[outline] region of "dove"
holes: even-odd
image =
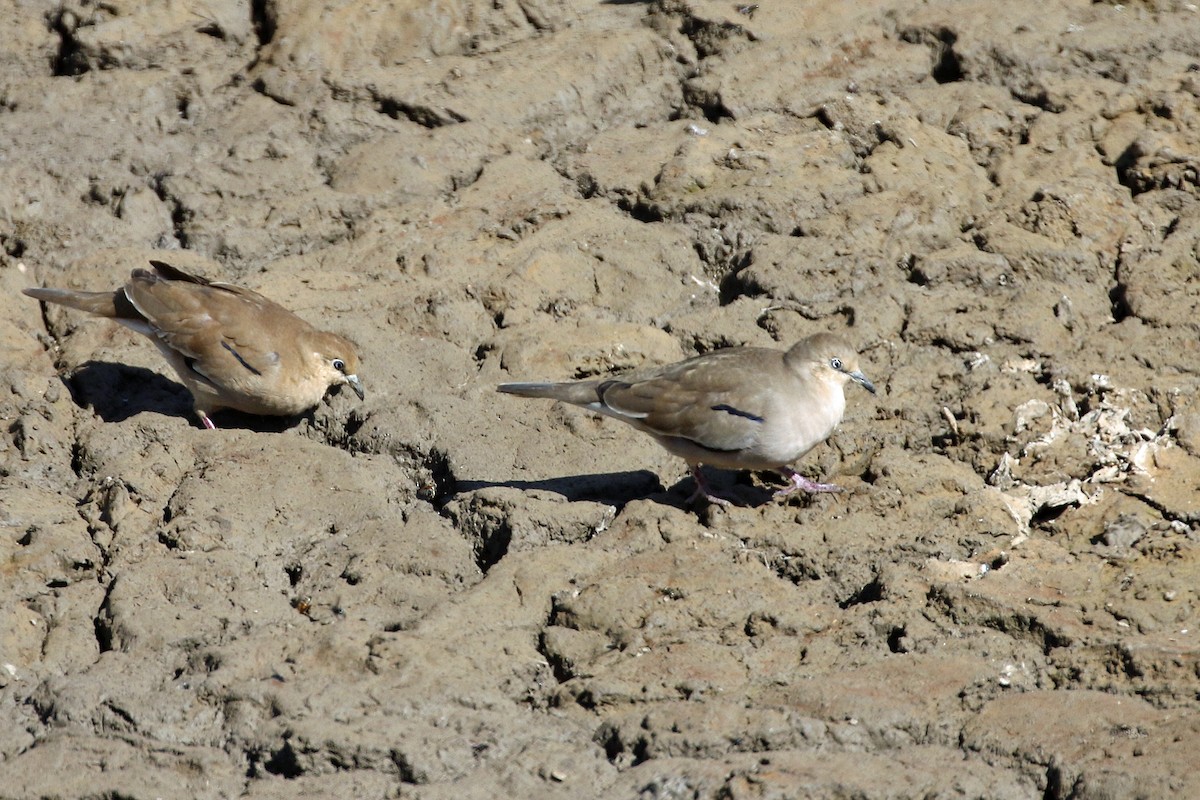
[[[152,270],[134,269],[126,285],[109,292],[88,292],[49,288],[26,288],[23,293],[40,301],[51,302],[111,319],[151,339],[193,396],[194,410],[205,429],[216,429],[209,415],[220,409],[231,409],[257,415],[292,416],[316,407],[331,387],[348,384],[361,400],[365,395],[357,374],[358,358],[356,347],[341,335],[319,330],[276,303],[248,289],[195,276],[163,262],[151,260]]]
[[[610,378],[558,383],[509,383],[498,385],[498,391],[523,397],[551,399],[573,404],[624,422],[651,436],[658,444],[687,463],[697,486],[688,503],[704,498],[713,503],[730,506],[729,501],[713,493],[699,468],[701,464],[736,470],[775,470],[790,484],[774,496],[783,498],[797,491],[818,492],[842,491],[837,485],[812,482],[788,466],[829,437],[844,415],[846,383],[855,382],[873,394],[876,386],[859,370],[857,351],[838,334],[820,333],[804,338],[786,351],[754,347],[736,347],[718,350],[646,372]]]

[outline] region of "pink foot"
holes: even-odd
[[[845,490],[836,484],[824,484],[811,481],[788,467],[782,467],[778,471],[783,477],[789,481],[790,485],[776,492],[774,498],[783,498],[801,490],[811,493],[837,493]]]
[[[698,465],[689,465],[691,473],[696,484],[696,489],[686,501],[688,505],[694,504],[698,499],[703,498],[711,503],[726,507],[730,507],[734,504],[729,500],[713,493],[707,481],[700,470]]]
[[[206,414],[202,412],[197,412],[201,422],[206,429],[211,430],[216,430],[216,426]]]

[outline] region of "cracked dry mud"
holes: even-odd
[[[0,797],[377,798],[1200,797],[1194,750],[1200,731],[1200,597],[1200,11],[1186,2],[779,2],[315,2],[10,3],[0,14],[0,308]],[[857,343],[881,394],[851,393],[842,428],[800,466],[850,491],[774,504],[769,476],[713,474],[745,506],[688,509],[686,468],[637,432],[577,409],[495,395],[503,380],[577,378],[668,361],[729,344],[784,345],[816,330],[840,330]],[[306,419],[280,423],[227,415],[216,433],[195,426],[187,396],[146,341],[114,325],[29,301],[25,285],[110,288],[151,257],[254,288],[361,344],[367,402],[337,393]]]

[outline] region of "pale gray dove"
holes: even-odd
[[[778,471],[790,484],[775,495],[782,498],[800,489],[811,492],[840,491],[840,486],[811,482],[788,466],[829,437],[845,413],[844,385],[853,380],[874,394],[874,384],[859,370],[857,351],[839,335],[821,333],[805,338],[786,351],[753,347],[737,347],[720,350],[650,371],[612,378],[560,383],[511,383],[499,385],[498,391],[525,397],[547,398],[574,404],[618,419],[653,437],[663,448],[687,461],[697,486],[689,502],[702,497],[725,506],[730,502],[712,493],[699,468],[701,463],[721,468]]]
[[[319,330],[281,306],[251,290],[194,276],[160,261],[150,261],[154,271],[135,269],[126,285],[109,292],[89,292],[47,288],[24,289],[26,295],[107,318],[145,335],[152,340],[192,394],[196,413],[206,429],[216,428],[208,415],[224,407],[256,415],[292,416],[315,407],[331,387],[346,384],[362,399],[365,395],[357,374],[358,357],[355,345],[340,335]]]

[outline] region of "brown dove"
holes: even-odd
[[[195,411],[205,428],[216,429],[208,415],[225,408],[258,415],[292,416],[315,407],[331,387],[346,384],[362,399],[364,392],[357,374],[358,358],[355,346],[340,335],[319,330],[276,303],[248,289],[195,276],[160,261],[150,261],[154,270],[134,269],[126,285],[110,292],[87,292],[48,288],[28,288],[24,293],[39,300],[55,303],[111,319],[151,339],[193,396]]]
[[[845,412],[844,386],[852,380],[874,394],[875,386],[859,369],[857,352],[841,336],[821,332],[800,341],[786,351],[753,347],[736,347],[715,351],[647,372],[616,378],[559,383],[511,383],[499,385],[499,392],[566,402],[621,420],[650,435],[669,452],[686,460],[697,486],[688,503],[701,497],[726,506],[729,501],[713,494],[699,468],[701,463],[721,468],[778,471],[790,484],[775,494],[780,498],[796,491],[823,492],[840,491],[840,486],[811,482],[788,466],[829,437]]]

